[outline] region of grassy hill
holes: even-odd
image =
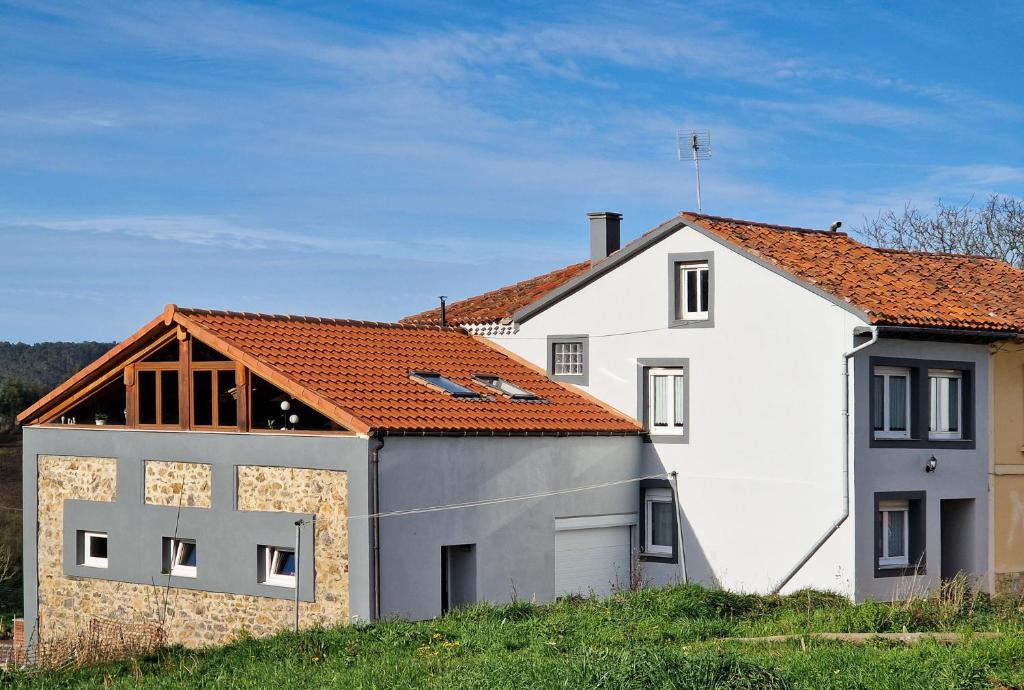
[[[871,603],[855,606],[833,595],[805,592],[787,597],[744,596],[689,585],[663,589],[650,589],[602,600],[571,599],[540,607],[521,602],[505,607],[476,606],[427,622],[388,621],[378,624],[283,634],[268,640],[244,639],[228,646],[196,652],[171,648],[143,659],[61,673],[15,674],[0,679],[0,686],[27,689],[119,688],[252,690],[274,688],[659,688],[725,689],[916,688],[1020,688],[1024,682],[1024,633],[1019,600],[994,600],[955,587],[943,596],[888,605]],[[959,631],[967,636],[953,645],[927,641],[911,646],[888,641],[858,645],[810,640],[768,644],[723,641],[718,638],[817,631],[887,632],[904,630]],[[969,639],[970,631],[1003,631],[999,639]]]

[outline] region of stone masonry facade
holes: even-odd
[[[158,461],[145,461],[145,503],[152,505],[210,508],[212,503],[212,466],[208,464]]]
[[[169,644],[198,647],[228,642],[244,631],[256,636],[268,636],[293,625],[294,605],[291,600],[64,576],[63,571],[63,505],[66,500],[114,501],[116,496],[117,464],[116,459],[40,455],[38,469],[38,571],[39,631],[27,631],[45,640],[81,632],[94,618],[132,622],[163,622]],[[300,602],[300,626],[339,625],[348,621],[349,598],[347,473],[340,471],[270,467],[238,466],[238,509],[311,513],[316,516],[314,540],[315,555],[314,602]],[[209,502],[209,474],[200,463],[146,463],[145,494],[164,506],[173,498],[174,505],[184,487],[183,501]]]

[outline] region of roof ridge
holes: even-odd
[[[745,225],[749,225],[775,229],[782,231],[824,235],[832,237],[843,237],[852,239],[849,234],[845,232],[783,225],[758,221],[753,221],[729,217],[710,214],[698,213],[690,211],[681,211],[678,215],[685,218],[688,217]]]
[[[1014,268],[1010,263],[1002,259],[986,255],[980,254],[928,251],[880,247],[871,247],[873,250],[885,253],[904,254],[942,258],[959,258],[980,259],[1002,263]]]
[[[185,316],[195,315],[222,316],[251,319],[311,323],[397,329],[404,330],[422,330],[452,332],[464,334],[468,334],[464,329],[458,326],[452,326],[442,327],[438,325],[422,324],[407,324],[395,322],[386,322],[287,314],[271,314],[256,312],[250,312],[188,307],[178,307],[174,305],[167,305]]]

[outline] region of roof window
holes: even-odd
[[[454,397],[463,398],[478,398],[483,397],[481,394],[471,390],[435,372],[411,372],[412,377],[423,382],[440,389]]]
[[[472,379],[482,384],[513,399],[520,400],[538,400],[539,396],[512,383],[495,375],[475,374]]]

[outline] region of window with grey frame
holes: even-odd
[[[648,432],[652,434],[682,434],[685,430],[685,371],[683,367],[653,367],[647,370]]]
[[[706,262],[677,262],[676,267],[676,310],[675,319],[680,320],[707,320],[710,312],[709,300],[710,294],[710,265]]]
[[[649,555],[670,557],[673,553],[675,544],[675,519],[674,514],[675,508],[672,490],[668,488],[649,488],[644,491],[644,553]]]
[[[925,519],[926,493],[922,491],[905,492],[878,492],[874,494],[875,510],[875,544],[874,573],[876,578],[922,574],[926,573],[926,524]]]
[[[589,384],[589,337],[584,334],[568,334],[566,335],[547,335],[547,370],[549,377],[555,380],[584,386]]]
[[[874,368],[872,389],[873,401],[873,432],[876,439],[901,439],[910,438],[911,396],[911,374],[909,368],[880,366]]]
[[[584,359],[582,342],[565,341],[552,343],[553,374],[563,376],[581,376],[584,371]]]

